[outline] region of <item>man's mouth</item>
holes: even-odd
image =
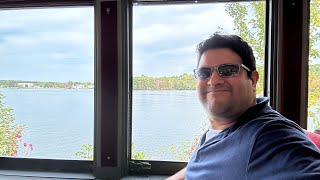
[[[220,94],[228,92],[229,91],[223,90],[218,90],[214,91],[210,91],[206,93],[208,94],[215,95],[217,94]]]
[[[207,93],[216,93],[230,91],[229,89],[223,88],[220,88],[216,89],[211,89],[207,90]]]

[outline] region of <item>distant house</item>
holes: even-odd
[[[30,88],[34,87],[34,84],[32,83],[17,83],[18,87],[25,88]]]
[[[78,84],[73,87],[77,89],[81,89],[85,88],[85,86],[81,84]]]

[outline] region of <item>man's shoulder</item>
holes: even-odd
[[[260,126],[264,124],[265,124],[276,121],[284,121],[284,123],[291,122],[291,120],[289,120],[282,115],[278,112],[273,109],[268,105],[269,99],[264,97],[265,98],[257,98],[257,104],[249,109],[239,117],[237,125],[240,126],[246,125],[253,126],[255,125]]]
[[[256,107],[255,107],[251,110],[250,114],[252,114],[251,117],[250,122],[249,120],[248,125],[258,126],[264,128],[271,125],[276,125],[287,126],[292,128],[301,129],[300,126],[293,121],[287,118],[274,109],[268,105],[268,98],[258,98]]]
[[[252,130],[257,132],[269,126],[275,125],[277,124],[283,126],[288,126],[290,127],[299,129],[300,127],[293,121],[288,119],[279,113],[268,106],[267,106],[260,110],[261,111],[257,111],[254,113],[250,113],[253,115],[249,115],[242,118],[237,125],[234,125],[240,127],[240,129],[247,130],[252,129]],[[239,129],[238,127],[236,128]]]
[[[300,179],[308,179],[308,175],[313,174],[312,178],[315,177],[320,177],[319,167],[320,165],[320,152],[305,134],[302,128],[292,121],[285,118],[278,118],[270,119],[266,118],[259,129],[250,147],[251,154],[248,166],[248,172],[251,177],[259,177],[263,176],[266,177],[270,176],[270,179],[290,179],[287,177],[294,177]],[[270,174],[274,174],[274,177],[271,178]],[[256,178],[248,178],[252,180]]]
[[[272,138],[278,134],[298,134],[299,136],[304,135],[304,132],[302,128],[292,120],[288,119],[279,113],[273,110],[269,110],[268,112],[262,113],[254,119],[249,122],[246,124],[247,128],[251,128],[255,130],[256,132],[256,138],[262,135],[267,133],[269,138]]]
[[[250,140],[252,148],[257,142],[261,142],[264,144],[271,144],[285,136],[294,136],[300,139],[307,140],[307,137],[301,127],[293,121],[286,118],[278,112],[271,109],[269,109],[261,113],[257,116],[249,121],[238,128],[239,133],[240,133],[245,137]]]
[[[291,120],[283,116],[283,115],[276,111],[272,109],[268,109],[266,110],[261,112],[252,122],[258,124],[262,129],[269,128],[270,128],[270,126],[276,127],[275,126],[279,127],[276,129],[292,129],[290,128],[296,129],[300,131],[302,131],[302,129],[298,124]]]

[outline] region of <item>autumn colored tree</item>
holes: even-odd
[[[309,65],[308,98],[308,115],[313,121],[313,129],[317,129],[320,128],[320,122],[317,116],[318,115],[320,114],[320,78],[320,64],[319,60],[320,56],[320,50],[319,46],[320,38],[320,10],[319,12],[320,5],[320,1],[318,0],[311,0],[310,3],[310,18],[309,45],[309,60],[310,64],[315,64],[313,65]]]
[[[195,79],[192,74],[185,74],[187,73],[178,76],[164,77],[151,77],[144,75],[133,77],[133,89],[136,90],[195,90],[195,86],[196,82]]]

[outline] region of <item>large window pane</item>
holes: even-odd
[[[206,115],[198,101],[195,89],[195,80],[191,72],[196,66],[196,58],[195,47],[198,42],[218,31],[225,33],[238,34],[252,46],[255,52],[260,77],[258,89],[258,96],[262,96],[264,53],[265,11],[265,1],[258,2],[226,3],[197,4],[159,5],[149,5],[133,4],[133,80],[132,115],[132,159],[138,159],[168,161],[188,161],[196,142],[203,131],[208,128]]]
[[[310,0],[310,30],[309,35],[310,33],[309,46],[309,73],[308,96],[308,130],[313,131],[320,128],[320,115],[319,117],[320,111],[320,13],[319,9],[320,5],[320,0]]]
[[[16,10],[0,10],[0,54],[1,58],[0,63],[1,70],[0,75],[0,156],[6,156],[22,158],[53,159],[64,159],[71,160],[92,159],[94,105],[94,57],[93,7],[79,7],[73,8],[26,9]]]

